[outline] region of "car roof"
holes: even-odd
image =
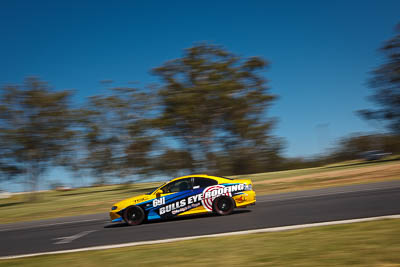
[[[234,179],[220,176],[215,176],[204,174],[195,174],[191,175],[183,176],[172,179],[173,180],[167,181],[170,182],[175,181],[187,178],[197,178],[195,177],[204,178],[208,178],[218,180],[232,180]]]

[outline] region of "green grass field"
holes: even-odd
[[[70,191],[50,191],[37,193],[37,199],[32,202],[29,199],[29,195],[25,194],[14,195],[10,198],[0,200],[0,223],[6,223],[22,221],[27,221],[41,219],[62,217],[86,214],[90,214],[109,211],[112,204],[119,200],[132,196],[146,193],[161,183],[140,183],[142,184],[122,185],[116,185],[75,189]]]
[[[245,175],[243,177],[251,178],[253,182],[262,181],[269,179],[288,178],[296,176],[304,175],[317,174],[323,174],[327,172],[343,170],[357,169],[366,167],[381,166],[387,164],[397,164],[400,160],[400,156],[392,156],[380,161],[369,161],[356,160],[327,165],[325,166],[312,168],[298,169],[283,171],[270,172],[266,173],[261,173]],[[232,176],[238,178],[242,178],[242,174],[238,176]]]
[[[353,161],[321,167],[315,168],[302,169],[267,173],[254,174],[243,176],[243,178],[249,178],[253,181],[255,190],[258,195],[295,191],[347,185],[369,183],[394,180],[400,180],[400,162],[398,157],[394,157],[384,161],[372,162]],[[237,176],[237,178],[242,178],[242,176]]]
[[[125,266],[242,266],[394,266],[400,266],[400,219],[395,219],[331,226],[327,226],[273,233],[264,233],[216,238],[207,238],[163,244],[84,252],[32,257],[26,258],[0,261],[0,266]]]
[[[52,191],[37,193],[37,199],[32,202],[27,194],[14,195],[7,199],[0,199],[0,223],[9,223],[21,221],[26,221],[103,212],[107,212],[113,203],[125,198],[145,193],[162,183],[139,183],[128,185],[116,185],[76,189],[64,192]],[[364,163],[358,161],[348,162],[324,167],[275,172],[238,176],[234,178],[250,178],[254,183],[254,187],[257,195],[270,194],[282,192],[295,191],[344,185],[376,182],[392,180],[400,180],[400,161],[397,157],[385,161]]]

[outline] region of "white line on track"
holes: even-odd
[[[87,231],[84,231],[80,233],[71,236],[63,237],[59,237],[54,239],[54,240],[59,240],[53,244],[66,244],[71,242],[77,239],[87,235],[90,233],[97,231],[98,230],[91,230]]]
[[[166,243],[204,238],[220,237],[237,235],[250,234],[270,232],[276,232],[299,229],[322,226],[345,224],[373,221],[385,219],[400,219],[400,214],[393,215],[374,217],[364,218],[345,220],[333,221],[317,223],[306,224],[287,226],[268,228],[249,230],[215,234],[195,236],[176,238],[157,240],[126,243],[111,245],[96,246],[76,249],[55,251],[29,254],[9,256],[0,257],[0,260],[7,259],[12,259],[44,255],[61,254],[88,251],[108,249],[135,246],[157,244]]]
[[[86,220],[81,220],[66,222],[53,223],[45,224],[41,224],[29,226],[12,228],[13,227],[8,228],[0,229],[0,232],[5,231],[23,230],[37,228],[55,226],[69,224],[79,223],[97,221],[101,221],[108,222],[108,220],[100,219],[88,219]],[[34,224],[34,221],[33,222]]]

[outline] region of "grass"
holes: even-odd
[[[400,156],[391,156],[383,160],[371,161],[355,160],[337,163],[319,167],[300,169],[289,170],[283,171],[279,171],[264,173],[260,173],[247,175],[243,175],[233,176],[235,178],[239,178],[243,177],[250,178],[254,182],[262,181],[270,179],[287,178],[303,175],[307,175],[319,173],[322,174],[326,172],[330,172],[336,170],[342,170],[355,169],[367,167],[380,166],[385,164],[389,164],[398,163],[400,160]]]
[[[163,244],[74,253],[33,257],[27,258],[0,261],[0,266],[132,266],[270,266],[400,266],[400,219],[395,219],[331,226],[327,226],[282,232],[245,235],[216,238],[207,238]]]
[[[107,212],[113,203],[125,198],[145,193],[149,191],[161,183],[139,183],[141,184],[102,186],[103,187],[82,188],[64,192],[51,191],[38,193],[37,200],[30,202],[27,194],[14,195],[10,198],[6,199],[0,199],[0,223],[8,223],[86,214],[90,214],[103,212]],[[376,162],[368,162],[354,161],[322,167],[265,173],[237,176],[234,178],[250,178],[254,183],[254,187],[257,195],[321,188],[335,186],[364,183],[394,180],[400,180],[400,161],[398,157]]]
[[[30,202],[28,194],[22,194],[14,195],[10,198],[0,200],[0,223],[7,223],[61,217],[104,212],[108,212],[114,202],[136,195],[147,193],[153,188],[159,185],[159,183],[141,183],[139,184],[106,186],[86,188],[81,188],[70,191],[50,191],[37,193],[36,200]]]
[[[360,184],[396,180],[400,180],[400,164],[399,157],[393,157],[385,160],[371,162],[355,161],[345,162],[340,164],[330,165],[322,167],[294,170],[255,174],[240,176],[234,178],[248,178],[253,181],[255,190],[258,195],[296,191],[355,184]]]

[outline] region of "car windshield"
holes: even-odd
[[[161,184],[163,185],[153,188],[150,192],[146,193],[146,195],[151,195],[153,193],[159,188],[165,185],[166,183]]]

